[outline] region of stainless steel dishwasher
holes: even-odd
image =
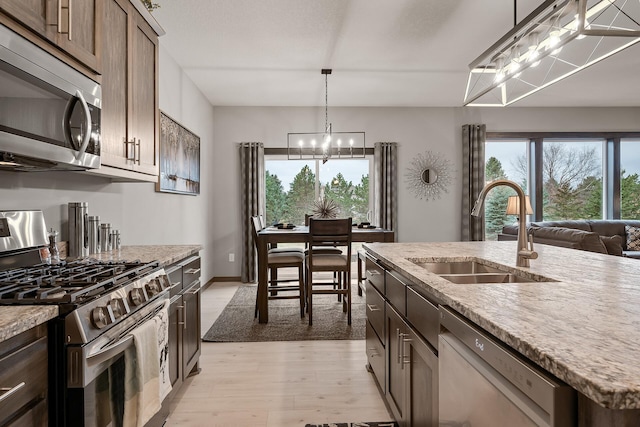
[[[575,391],[522,358],[452,310],[440,307],[442,331],[439,340],[439,426],[444,427],[525,427],[529,426],[572,427],[576,425],[577,403]]]

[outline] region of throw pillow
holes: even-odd
[[[626,244],[627,250],[632,251],[640,251],[640,228],[632,226],[626,225],[625,228],[627,240],[626,238]]]
[[[623,255],[623,245],[622,247],[623,241],[622,236],[618,235],[611,236],[600,236],[600,239],[604,244],[607,250],[608,254],[612,255],[621,256]]]

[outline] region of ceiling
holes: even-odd
[[[334,71],[328,78],[328,106],[403,107],[437,106],[442,107],[462,106],[469,64],[514,26],[514,2],[508,0],[153,0],[161,6],[152,14],[166,31],[160,42],[214,106],[325,106],[325,84],[321,69],[330,68]],[[512,105],[515,106],[640,106],[640,43]],[[540,4],[543,0],[517,0],[517,19],[521,20]]]

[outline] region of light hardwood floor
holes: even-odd
[[[392,420],[385,406],[372,377],[366,370],[365,340],[353,341],[319,341],[240,343],[203,343],[200,361],[201,373],[188,379],[174,401],[166,426],[257,427],[304,427],[306,423],[373,421]],[[233,295],[240,283],[215,283],[202,292],[202,334],[206,332]]]

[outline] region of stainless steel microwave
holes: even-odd
[[[0,25],[0,169],[27,170],[83,170],[100,167],[101,97],[100,85],[4,26]]]

